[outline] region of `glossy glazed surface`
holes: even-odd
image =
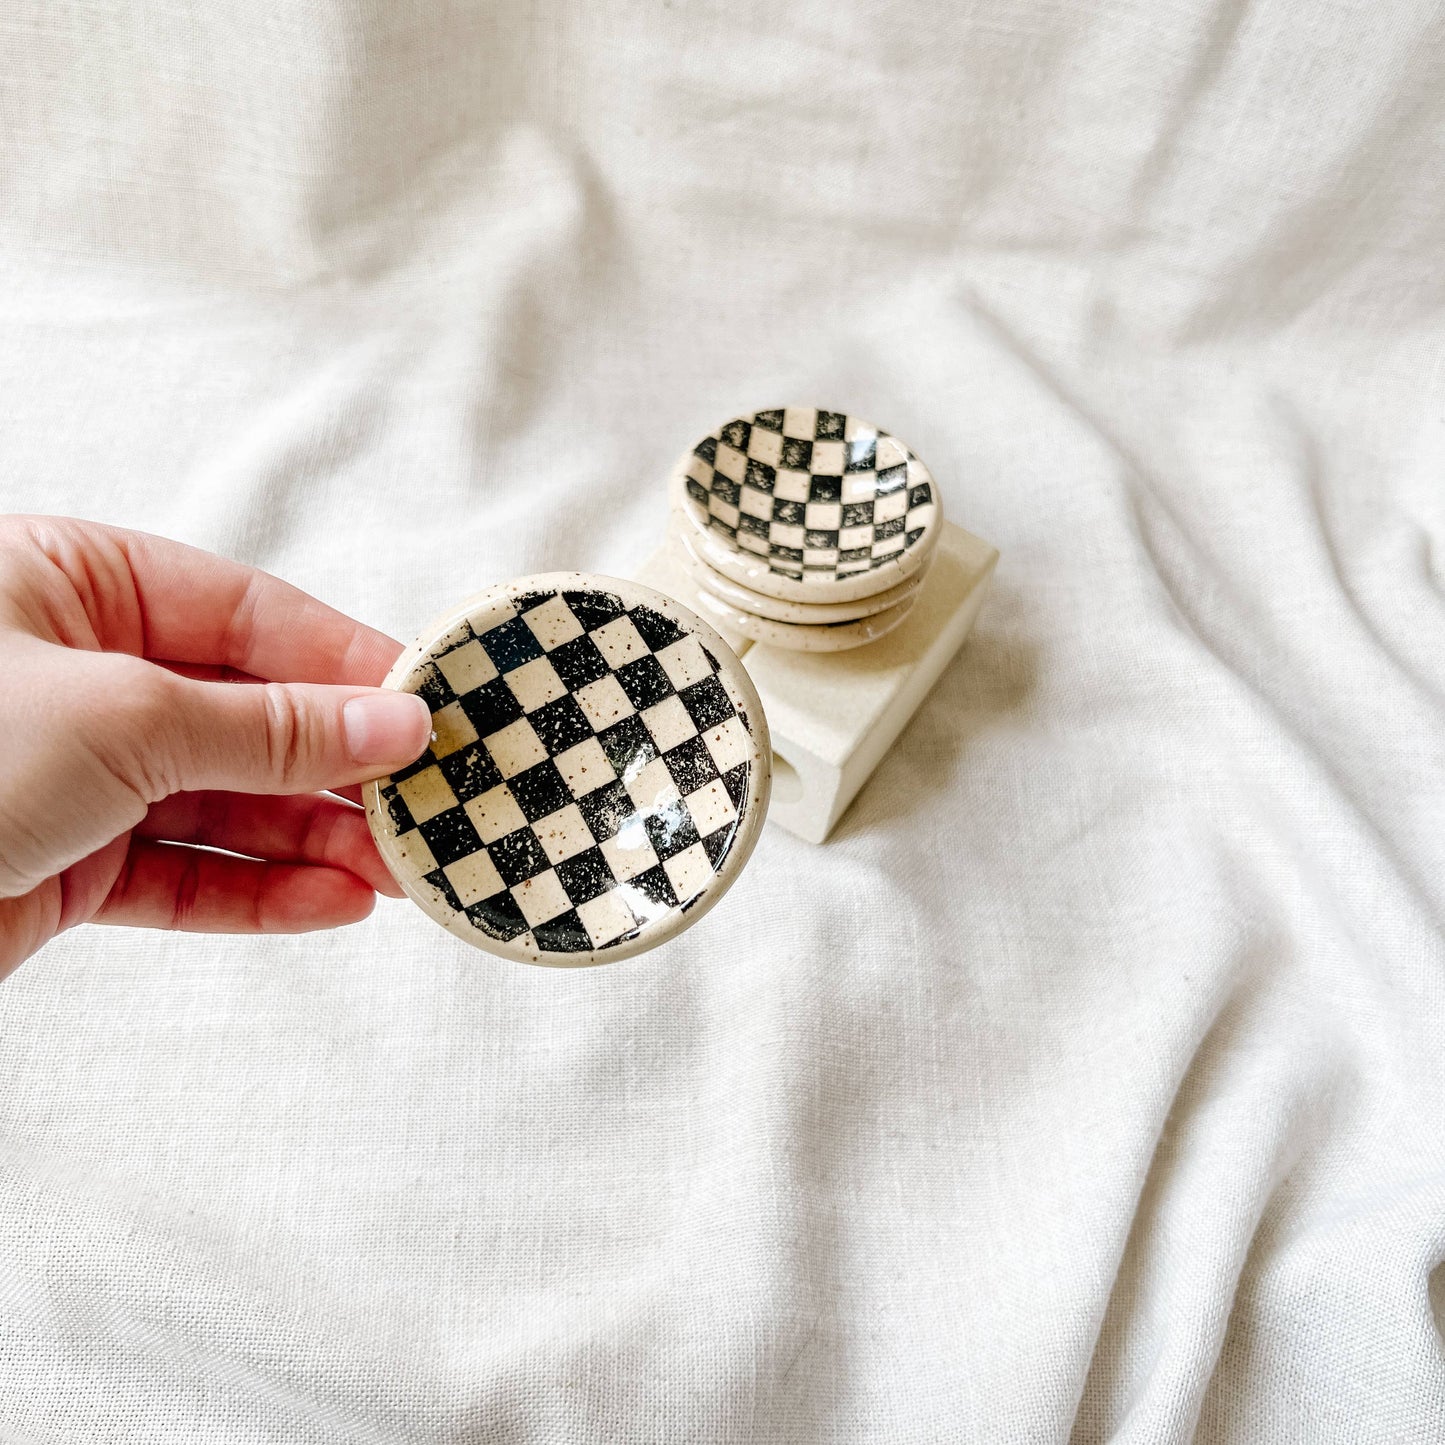
[[[807,652],[837,652],[862,646],[884,636],[904,621],[914,605],[914,598],[910,598],[890,609],[851,621],[821,625],[793,625],[775,621],[740,611],[705,589],[698,588],[697,602],[714,621],[734,629],[756,642],[784,649]]]
[[[621,959],[661,943],[700,917],[725,891],[750,853],[766,813],[771,759],[762,707],[741,663],[710,625],[672,599],[634,583],[573,572],[518,579],[477,595],[431,625],[389,673],[386,684],[421,694],[433,710],[433,742],[417,763],[365,786],[367,813],[383,857],[409,896],[451,932],[488,951],[527,962],[575,966]]]
[[[798,602],[769,597],[739,583],[706,562],[699,552],[700,539],[684,524],[669,528],[668,540],[695,583],[732,607],[762,618],[795,625],[817,625],[857,620],[895,607],[914,595],[924,579],[926,568],[881,593],[847,602]]]
[[[732,419],[698,442],[673,470],[673,505],[703,538],[708,561],[736,581],[766,595],[789,600],[841,602],[884,591],[921,567],[936,540],[941,510],[932,474],[902,441],[860,418],[815,408],[789,407],[762,411]]]

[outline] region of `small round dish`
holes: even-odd
[[[758,617],[794,625],[823,625],[857,620],[889,609],[914,596],[926,575],[926,569],[881,593],[850,602],[791,602],[766,596],[736,582],[707,564],[699,555],[690,529],[675,525],[669,529],[669,541],[684,566],[697,585],[736,609]]]
[[[730,420],[693,447],[675,466],[669,482],[673,507],[692,526],[705,561],[737,582],[767,596],[799,602],[846,602],[887,590],[918,571],[927,561],[939,536],[942,513],[937,486],[927,468],[902,441],[858,417],[814,408],[790,407],[762,411]]]
[[[661,944],[698,920],[725,892],[748,860],[767,814],[772,753],[762,704],[740,661],[712,626],[672,599],[633,582],[581,573],[551,573],[521,578],[485,590],[433,620],[393,666],[382,685],[423,695],[433,713],[432,744],[416,763],[364,785],[367,817],[383,858],[407,895],[453,935],[503,958],[553,966],[592,965],[624,959]]]
[[[763,618],[732,607],[713,594],[699,587],[696,599],[700,607],[718,622],[759,643],[789,650],[811,652],[836,652],[862,646],[884,636],[904,621],[914,605],[915,599],[910,598],[890,609],[855,620],[819,625],[794,625]]]

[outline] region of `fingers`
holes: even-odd
[[[268,797],[217,791],[175,794],[151,806],[145,818],[133,829],[133,837],[217,847],[267,860],[328,865],[349,870],[377,890],[397,898],[405,896],[378,853],[363,811],[326,794]]]
[[[419,757],[431,738],[431,713],[423,698],[399,691],[297,683],[238,684],[198,680],[158,672],[151,712],[158,722],[142,739],[143,758],[137,760],[147,778],[164,780],[148,789],[152,801],[171,792],[220,789],[269,794],[312,792],[356,783],[397,770]]]
[[[347,870],[318,865],[257,861],[149,839],[133,838],[123,867],[92,921],[130,926],[226,933],[297,932],[335,927],[363,919],[373,910],[375,895],[369,885]]]
[[[269,680],[374,686],[380,682],[403,648],[399,642],[350,618],[273,575],[157,535],[75,519],[36,517],[10,519],[26,526],[28,538],[66,575],[88,614],[102,650],[131,651],[146,658],[221,665]]]

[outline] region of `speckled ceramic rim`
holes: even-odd
[[[787,624],[749,614],[729,606],[714,594],[698,588],[698,603],[722,623],[758,643],[787,650],[820,653],[841,651],[863,646],[884,636],[903,622],[911,611],[916,599],[912,597],[890,609],[856,620],[817,626]]]
[[[381,686],[396,688],[429,653],[434,644],[466,618],[484,609],[535,591],[594,590],[616,594],[629,606],[646,605],[697,635],[716,658],[726,687],[745,705],[747,730],[752,741],[751,775],[746,802],[733,839],[710,883],[685,909],[678,908],[646,926],[632,939],[591,951],[530,953],[482,933],[451,909],[440,905],[395,868],[395,840],[379,794],[385,778],[368,781],[362,791],[368,821],[382,858],[407,896],[447,931],[484,951],[514,961],[553,967],[581,967],[621,961],[660,946],[700,920],[728,890],[750,858],[766,819],[771,790],[771,743],[761,698],[736,653],[707,621],[672,598],[637,583],[598,574],[559,572],[516,578],[478,592],[431,618],[383,679]]]
[[[852,602],[838,603],[805,603],[784,601],[755,592],[712,568],[697,554],[695,533],[675,522],[669,529],[668,540],[697,585],[737,610],[765,619],[791,625],[824,625],[858,620],[890,609],[913,597],[923,582],[926,568],[884,592]]]
[[[877,569],[848,578],[809,583],[778,574],[705,523],[686,491],[687,472],[698,447],[705,438],[700,438],[678,458],[669,476],[669,493],[673,510],[698,540],[702,556],[720,572],[752,590],[780,600],[819,603],[847,602],[886,591],[923,568],[931,557],[942,530],[943,510],[940,489],[928,466],[909,449],[910,485],[923,482],[931,483],[933,513],[920,540]],[[879,430],[861,417],[851,419]],[[901,438],[889,433],[906,448]]]

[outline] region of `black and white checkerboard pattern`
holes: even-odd
[[[935,514],[934,490],[921,463],[900,440],[852,416],[809,408],[765,410],[730,422],[696,446],[687,470],[686,491],[706,523],[767,564],[771,571],[799,580],[823,583],[880,568],[920,542]]]
[[[747,716],[739,712],[719,675],[719,662],[697,636],[657,611],[600,591],[543,591],[485,608],[443,637],[408,683],[432,708],[434,741],[421,759],[390,777],[379,790],[407,866],[483,933],[528,951],[576,954],[631,940],[648,923],[696,900],[712,879],[733,841],[749,790],[753,744]]]

